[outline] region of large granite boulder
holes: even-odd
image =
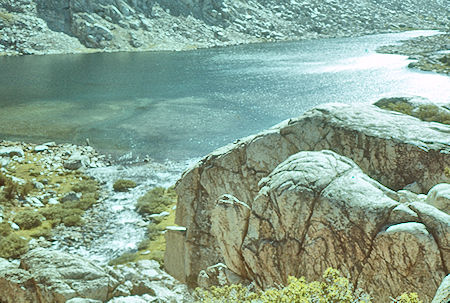
[[[339,268],[344,274],[350,276],[353,284],[372,293],[376,302],[385,302],[390,297],[395,297],[406,291],[415,291],[425,298],[432,299],[441,281],[448,271],[446,261],[450,259],[450,246],[446,238],[450,232],[450,217],[434,208],[427,210],[428,205],[416,202],[408,209],[399,209],[400,203],[392,199],[395,194],[366,175],[349,159],[328,151],[318,152],[301,152],[290,157],[279,165],[268,177],[260,181],[261,190],[253,202],[246,236],[240,246],[230,241],[234,247],[239,247],[245,264],[238,274],[248,277],[263,287],[285,284],[288,276],[304,276],[310,279],[319,279],[322,273],[329,267]],[[422,213],[427,213],[433,222],[441,222],[446,225],[435,225],[422,218]],[[411,214],[410,210],[416,213],[417,217]]]
[[[242,201],[252,210],[252,205],[260,190],[258,183],[273,171],[275,167],[290,156],[301,151],[328,149],[351,159],[370,177],[393,190],[398,190],[414,182],[420,192],[425,193],[436,184],[450,182],[449,178],[444,174],[444,167],[450,167],[450,126],[438,123],[425,122],[410,116],[384,110],[368,104],[326,104],[318,107],[307,112],[298,118],[285,121],[264,132],[243,139],[217,150],[204,158],[184,173],[175,188],[179,196],[177,207],[176,224],[187,228],[183,235],[171,236],[169,230],[167,237],[184,243],[176,244],[169,242],[167,246],[183,248],[183,252],[166,256],[166,263],[170,273],[178,279],[192,286],[196,285],[199,272],[215,264],[224,262],[224,256],[234,255],[233,249],[222,255],[219,241],[212,231],[213,221],[211,217],[218,201],[223,199],[223,195],[231,195],[229,201],[240,215],[245,215],[245,207],[235,201]],[[246,225],[242,221],[232,227],[239,231],[232,241],[237,241],[241,236],[241,229]],[[233,259],[237,264],[227,264],[230,268],[241,267],[241,260]],[[388,197],[398,200],[397,193],[389,192]],[[172,260],[184,266],[171,267]],[[371,230],[368,239],[373,235]]]

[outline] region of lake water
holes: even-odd
[[[375,101],[382,95],[398,95],[411,94],[424,96],[439,102],[448,102],[450,97],[450,80],[447,76],[407,69],[408,61],[405,56],[376,54],[375,49],[380,46],[423,34],[430,35],[429,31],[377,35],[354,38],[329,39],[295,42],[260,44],[183,52],[116,53],[12,57],[0,57],[0,139],[19,140],[35,142],[55,141],[60,142],[84,143],[87,137],[97,150],[117,156],[131,153],[142,158],[145,154],[157,160],[181,161],[201,156],[238,138],[258,132],[288,118],[296,116],[318,104],[330,102],[342,102],[346,103]]]

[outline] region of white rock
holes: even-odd
[[[450,184],[444,183],[440,184],[438,184],[431,188],[427,196],[426,203],[427,203],[447,213],[448,215],[450,212]]]

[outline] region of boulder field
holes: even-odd
[[[318,279],[327,267],[339,268],[355,286],[370,292],[376,302],[384,302],[405,292],[418,292],[423,300],[431,301],[444,278],[450,273],[450,217],[448,213],[450,177],[447,171],[450,166],[450,125],[423,121],[408,115],[381,109],[371,104],[326,104],[315,108],[294,119],[287,120],[266,131],[237,141],[206,156],[184,173],[176,186],[178,197],[176,222],[179,226],[166,230],[167,243],[165,265],[169,273],[189,286],[219,284],[253,281],[257,286],[265,288],[286,283],[288,276],[304,276],[309,280]]]

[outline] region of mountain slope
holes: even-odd
[[[110,51],[121,50],[167,50],[187,49],[255,42],[358,35],[409,29],[445,29],[449,25],[448,0],[275,0],[94,0],[0,0],[0,52],[11,54],[40,54],[51,53],[84,52],[90,49]]]

